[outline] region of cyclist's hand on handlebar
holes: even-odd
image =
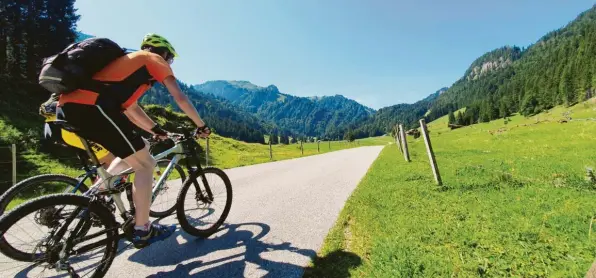
[[[154,140],[158,140],[160,141],[167,140],[168,138],[168,132],[164,130],[158,125],[157,124],[150,130],[153,132],[153,136],[152,136]]]
[[[206,125],[201,126],[203,127],[198,127],[195,132],[195,137],[203,138],[207,138],[211,133],[211,132],[210,128]]]

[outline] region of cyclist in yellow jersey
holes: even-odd
[[[57,100],[55,96],[52,96],[49,100],[43,103],[40,107],[39,113],[46,118],[45,121],[44,134],[45,138],[63,145],[67,145],[84,151],[85,149],[79,136],[56,125],[53,122],[57,120],[56,111]],[[100,163],[106,167],[110,165],[115,158],[116,157],[105,148],[99,144],[92,142],[90,146]]]

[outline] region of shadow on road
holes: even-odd
[[[312,266],[306,267],[304,270],[303,278],[318,277],[329,277],[327,278],[335,277],[339,278],[344,277],[350,277],[349,270],[357,267],[362,264],[361,258],[357,255],[353,253],[340,250],[336,250],[323,257],[316,257],[312,262]]]
[[[310,258],[316,257],[316,252],[312,250],[293,247],[288,241],[279,244],[262,242],[262,238],[269,233],[271,227],[262,223],[242,223],[240,224],[225,224],[217,233],[206,239],[199,239],[184,232],[180,231],[167,240],[167,244],[157,244],[138,251],[129,257],[130,261],[140,263],[151,267],[176,265],[175,269],[168,271],[161,271],[148,277],[241,277],[250,276],[273,277],[301,277],[303,273],[303,267],[291,263],[281,262],[265,258],[270,256],[265,253],[280,251],[287,251],[292,252],[291,256],[306,256]],[[199,257],[211,254],[208,260]],[[195,258],[201,258],[197,261],[185,262]],[[176,242],[181,238],[187,242],[181,243]]]

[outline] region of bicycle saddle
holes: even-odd
[[[71,125],[65,120],[54,120],[56,121],[51,121],[58,126],[59,126],[64,129],[71,132],[76,133],[79,131],[77,128]]]

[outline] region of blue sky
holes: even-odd
[[[504,45],[526,46],[537,41],[542,35],[565,25],[594,4],[594,0],[449,0],[412,0],[408,1],[350,0],[169,0],[78,0],[75,5],[81,17],[78,26],[79,30],[95,36],[109,37],[125,47],[138,48],[144,33],[153,32],[163,35],[173,43],[180,56],[173,65],[175,75],[185,83],[196,84],[211,80],[246,80],[261,86],[274,84],[284,93],[302,96],[342,94],[375,109],[399,103],[412,103],[459,79],[474,60],[486,52]]]

